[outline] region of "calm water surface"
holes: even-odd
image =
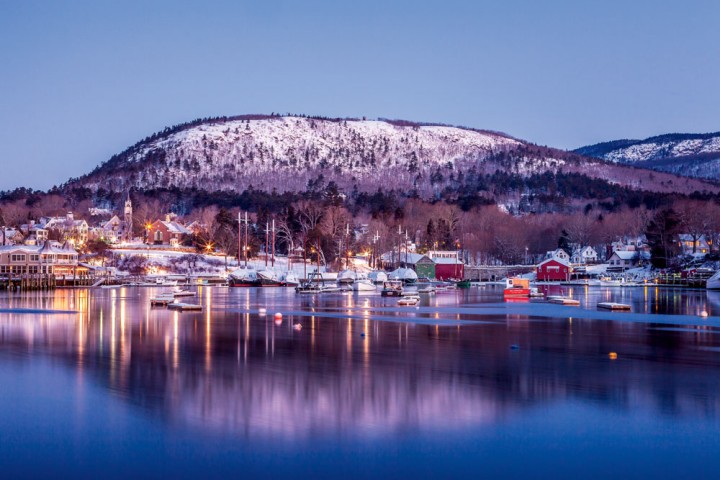
[[[203,304],[203,313],[178,313],[149,307],[149,298],[161,290],[149,288],[59,290],[49,293],[0,294],[0,467],[4,478],[69,476],[119,478],[171,475],[175,477],[293,477],[306,478],[405,477],[542,478],[719,478],[720,470],[720,293],[696,290],[551,287],[550,294],[569,294],[583,302],[580,308],[533,303],[503,304],[499,287],[476,288],[424,298],[419,307],[397,307],[394,300],[371,295],[296,296],[291,289],[238,289],[199,287],[195,301]],[[621,301],[632,305],[632,313],[597,312],[597,301]],[[282,322],[274,321],[274,312],[283,312]],[[39,310],[59,310],[74,313],[47,313]],[[709,319],[697,317],[705,309]]]

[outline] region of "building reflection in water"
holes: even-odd
[[[299,298],[282,288],[272,292],[201,287],[197,299],[205,307],[202,313],[181,313],[147,307],[152,289],[63,290],[0,297],[0,306],[78,310],[78,314],[3,314],[0,318],[0,349],[28,356],[42,355],[61,359],[78,372],[78,383],[93,381],[138,408],[161,414],[166,420],[246,437],[304,438],[315,435],[385,435],[418,430],[481,428],[529,406],[572,398],[622,410],[639,409],[669,415],[715,416],[720,404],[720,360],[714,352],[718,349],[718,328],[705,326],[674,328],[662,325],[583,320],[576,309],[577,318],[543,319],[515,314],[484,319],[484,324],[444,324],[440,319],[477,320],[477,316],[442,309],[457,304],[443,298],[437,311],[402,310],[384,298],[343,295]],[[646,308],[719,310],[719,295],[709,291],[706,298],[680,291],[639,288],[630,300]],[[373,317],[411,318],[416,314],[424,323],[377,321]],[[276,325],[272,313],[285,311],[282,323]],[[608,351],[618,351],[619,361],[608,360]],[[268,308],[266,317],[256,314],[258,307]],[[304,325],[300,332],[291,327],[296,321]]]

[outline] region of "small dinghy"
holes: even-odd
[[[400,298],[397,302],[398,305],[403,306],[411,306],[415,305],[420,301],[420,297],[419,296],[411,295],[407,295],[409,296],[404,296]]]

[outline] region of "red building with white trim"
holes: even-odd
[[[428,251],[427,255],[435,264],[435,278],[439,280],[460,280],[464,279],[464,264],[460,259],[458,251]]]
[[[537,265],[537,281],[565,281],[569,280],[572,269],[569,263],[559,258],[550,258]]]

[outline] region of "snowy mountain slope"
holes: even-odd
[[[170,187],[190,187],[239,190],[249,187],[294,191],[305,189],[308,182],[324,171],[324,177],[338,177],[339,184],[352,177],[360,182],[367,177],[376,178],[378,171],[393,172],[393,177],[383,179],[383,183],[411,183],[418,172],[466,158],[481,159],[491,154],[521,145],[519,141],[499,134],[441,126],[397,126],[385,121],[324,120],[298,117],[273,117],[260,119],[236,120],[195,126],[137,146],[94,172],[85,184],[96,189],[108,180],[114,183],[127,181],[135,188]],[[282,172],[292,172],[292,175],[278,175]]]
[[[720,179],[720,132],[705,134],[671,134],[654,137],[643,140],[622,140],[602,143],[576,149],[576,153],[606,160],[617,163],[630,164],[643,168],[669,172],[687,176],[715,179]]]
[[[502,173],[522,178],[537,175],[574,172],[611,183],[657,192],[705,190],[708,184],[694,180],[680,180],[673,176],[658,174],[652,179],[644,178],[642,171],[524,142],[500,133],[456,127],[386,120],[329,119],[295,116],[253,116],[200,120],[168,129],[153,135],[115,156],[84,177],[71,180],[64,188],[82,187],[94,192],[165,189],[241,192],[248,189],[283,192],[304,192],[334,182],[340,191],[376,192],[378,188],[414,193],[423,198],[439,198],[447,185],[458,186],[462,182]]]

